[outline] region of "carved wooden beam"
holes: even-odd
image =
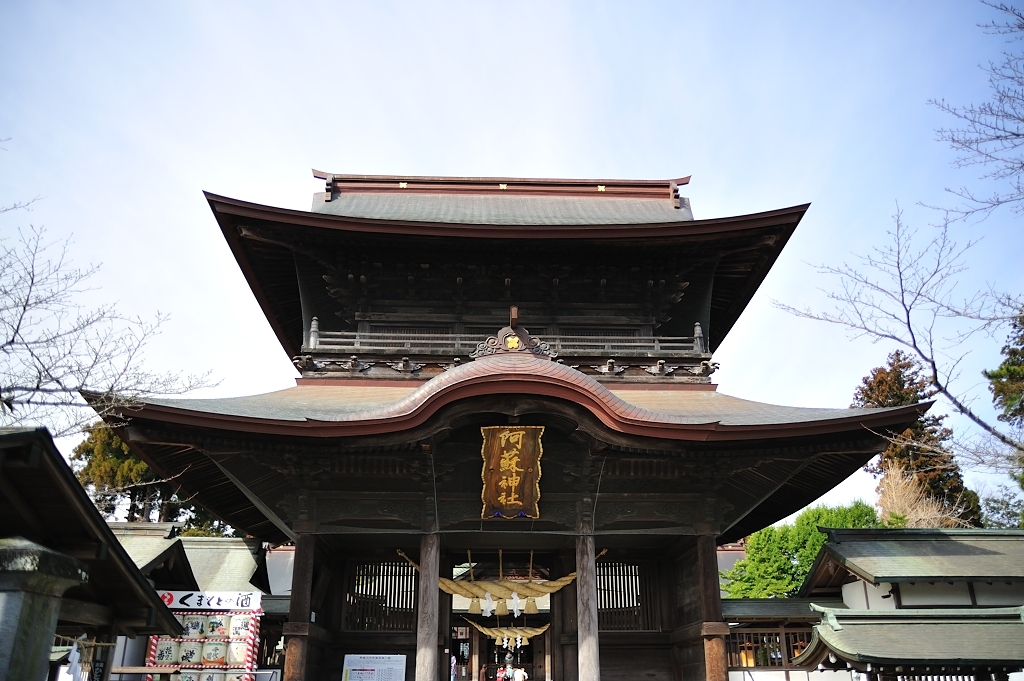
[[[94,603],[64,598],[61,601],[58,619],[62,621],[93,626],[106,626],[112,624],[114,620],[113,611],[110,607]]]

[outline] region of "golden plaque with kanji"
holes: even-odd
[[[482,480],[482,518],[512,517],[539,518],[539,509],[542,445],[543,426],[493,426],[480,428],[483,438],[481,454],[483,459]]]

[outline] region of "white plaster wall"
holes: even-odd
[[[290,595],[294,560],[294,547],[279,547],[281,548],[268,550],[266,555],[268,576],[272,595]]]
[[[896,610],[895,599],[891,594],[891,585],[887,583],[882,583],[876,586],[862,580],[845,584],[842,588],[842,595],[844,604],[851,609],[890,610]]]
[[[971,600],[967,582],[950,583],[946,582],[918,582],[916,583],[901,583],[899,587],[901,604],[903,608],[912,608],[924,606],[954,606],[958,607],[971,606]]]
[[[134,666],[144,666],[149,638],[148,636],[138,636],[134,639],[130,639],[124,636],[119,636],[112,660],[111,667]],[[120,674],[112,674],[110,678],[122,681],[141,681],[145,680],[145,675]]]
[[[1012,583],[998,582],[994,583],[974,582],[974,588],[978,606],[1001,606],[1012,607],[1024,605],[1024,583]]]

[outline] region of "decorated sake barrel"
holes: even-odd
[[[222,672],[203,671],[200,677],[200,681],[225,681],[225,674]]]
[[[229,616],[225,614],[215,614],[207,617],[206,619],[205,636],[208,638],[228,638]]]
[[[244,666],[247,663],[248,641],[232,641],[228,644],[227,661],[228,665]]]
[[[207,665],[224,665],[226,661],[227,646],[224,642],[214,641],[208,641],[203,644],[202,653],[202,664]]]
[[[202,638],[205,632],[206,620],[206,615],[189,614],[183,615],[182,625],[184,630],[183,637],[188,638]]]
[[[169,639],[161,638],[157,640],[155,660],[158,666],[164,666],[168,664],[176,664],[179,660],[179,645],[176,641]]]
[[[201,681],[201,671],[197,670],[181,670],[179,674],[179,681]]]
[[[201,660],[203,643],[198,641],[182,641],[179,646],[179,662],[184,665],[201,665]],[[198,681],[198,677],[194,680]],[[186,681],[184,678],[182,681]]]
[[[230,638],[235,639],[247,638],[253,623],[253,619],[251,615],[245,614],[231,615],[230,622]]]
[[[235,670],[230,670],[226,672],[224,681],[246,681],[246,671],[243,669],[237,669]]]

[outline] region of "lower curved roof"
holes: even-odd
[[[354,378],[347,385],[309,384],[255,396],[218,399],[151,400],[127,412],[123,437],[138,454],[163,476],[175,476],[182,489],[224,520],[258,537],[283,539],[282,529],[253,498],[276,500],[286,482],[274,470],[256,470],[247,459],[236,473],[250,479],[248,492],[225,470],[228,463],[205,452],[204,442],[250,442],[267,453],[292,446],[335,451],[338,446],[360,449],[418,447],[421,441],[469,414],[500,412],[503,405],[524,405],[525,413],[569,419],[596,440],[624,450],[658,451],[669,456],[711,456],[701,465],[729,467],[731,457],[780,458],[767,468],[740,464],[728,474],[732,498],[720,541],[733,541],[795,512],[861,467],[886,441],[875,433],[887,430],[902,431],[931,405],[924,404],[888,409],[815,409],[787,407],[747,401],[705,389],[611,389],[568,365],[525,354],[496,354],[458,366],[423,383],[411,381],[405,386]]]
[[[510,354],[490,357],[458,366],[416,387],[374,386],[370,379],[355,385],[303,385],[265,394],[236,398],[148,400],[143,407],[143,416],[158,420],[234,430],[322,437],[392,433],[419,425],[454,400],[490,394],[514,394],[564,398],[582,406],[610,429],[625,434],[680,440],[718,441],[808,435],[891,426],[915,420],[930,404],[880,409],[838,409],[789,407],[749,401],[708,390],[611,390],[593,378],[569,366],[533,356]]]

